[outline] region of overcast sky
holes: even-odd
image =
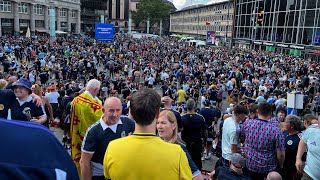
[[[173,2],[173,3],[178,10],[183,9],[181,8],[187,7],[192,5],[201,4],[208,5],[206,4],[211,4],[217,2],[226,1],[228,0],[168,0],[172,2]]]

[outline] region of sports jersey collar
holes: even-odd
[[[100,125],[102,126],[103,131],[107,129],[108,128],[109,128],[115,133],[116,133],[117,127],[119,124],[123,124],[120,118],[119,121],[115,124],[109,126],[104,122],[102,118],[104,117],[102,116],[99,121],[100,121]]]
[[[134,136],[158,136],[156,134],[152,133],[147,133],[138,132],[131,134]]]
[[[25,102],[31,102],[32,101],[32,97],[29,95],[27,99],[23,101],[21,101],[17,98],[16,98],[18,101],[21,107]]]

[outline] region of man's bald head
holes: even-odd
[[[122,113],[122,107],[120,99],[116,97],[110,97],[108,98],[107,98],[104,104],[104,106],[103,110],[104,114],[103,119],[105,123],[109,126],[117,123],[119,120]]]
[[[268,172],[267,179],[268,180],[282,180],[282,176],[277,172],[273,171],[269,173]]]
[[[120,104],[121,106],[121,100],[119,98],[115,97],[110,97],[108,98],[107,98],[104,104],[104,108],[109,108],[107,107],[111,105],[109,104]]]

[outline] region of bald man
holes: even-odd
[[[112,140],[127,136],[134,131],[135,126],[134,121],[130,119],[126,116],[121,116],[122,112],[122,107],[120,99],[115,97],[111,97],[106,100],[103,109],[103,114],[101,118],[87,129],[82,145],[81,150],[80,169],[81,167],[81,179],[84,180],[90,179],[95,180],[105,180],[103,172],[103,163],[104,155],[109,144]]]
[[[267,180],[282,180],[282,176],[277,172],[273,171],[271,172],[269,172],[267,176]]]

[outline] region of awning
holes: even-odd
[[[36,31],[42,33],[47,33],[49,31],[43,28],[36,28],[35,32]]]
[[[55,31],[56,34],[69,34],[67,32],[56,30],[58,31]]]

